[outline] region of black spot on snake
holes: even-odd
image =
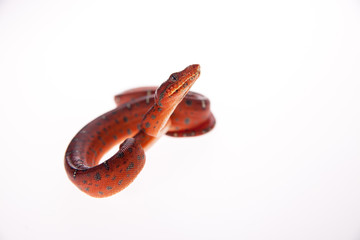
[[[134,168],[134,164],[132,161],[127,168],[126,171],[130,171],[129,170]]]
[[[95,177],[96,182],[97,181],[101,180],[101,176],[100,173],[96,173],[94,179]]]

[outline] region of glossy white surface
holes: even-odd
[[[0,193],[0,239],[206,239],[347,240],[360,238],[360,70],[360,5],[358,1],[176,1],[88,1],[76,0],[54,1],[0,1],[0,136],[1,156]],[[192,89],[210,97],[217,122],[215,130],[202,137],[187,139],[163,138],[148,152],[145,168],[130,187],[109,199],[94,199],[77,190],[67,178],[63,166],[63,156],[68,143],[81,127],[94,118],[114,107],[113,95],[133,87],[161,84],[172,73],[194,63],[201,63],[202,75]]]

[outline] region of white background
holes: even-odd
[[[0,144],[1,148],[0,197],[0,239],[261,239],[327,239],[351,240],[360,239],[360,95],[360,1],[305,1],[94,1],[76,0],[54,1],[43,0],[23,1],[4,1],[0,3]],[[113,96],[121,91],[138,86],[159,85],[173,72],[178,71],[193,63],[201,63],[202,75],[192,89],[209,96],[217,122],[216,129],[202,137],[182,139],[164,137],[148,151],[146,166],[132,185],[113,197],[102,199],[91,198],[75,188],[67,178],[63,165],[63,156],[68,143],[81,127],[94,118],[114,107]]]

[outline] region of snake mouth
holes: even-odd
[[[189,66],[182,71],[171,74],[168,80],[163,83],[156,91],[155,98],[156,103],[161,107],[165,106],[168,101],[170,101],[173,103],[169,105],[176,105],[183,99],[190,89],[191,87],[200,75],[200,65],[195,64]]]

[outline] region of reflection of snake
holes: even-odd
[[[200,75],[200,65],[191,65],[180,72],[174,73],[158,88],[146,87],[129,90],[115,97],[118,107],[102,115],[89,123],[79,131],[69,144],[65,156],[65,168],[69,178],[79,189],[93,197],[105,197],[110,196],[122,190],[132,182],[144,166],[145,160],[144,149],[146,149],[160,137],[164,134],[177,137],[199,136],[209,131],[215,126],[215,119],[210,110],[210,102],[204,95],[188,91]],[[102,156],[115,145],[121,143],[120,150],[109,159],[98,165]]]

